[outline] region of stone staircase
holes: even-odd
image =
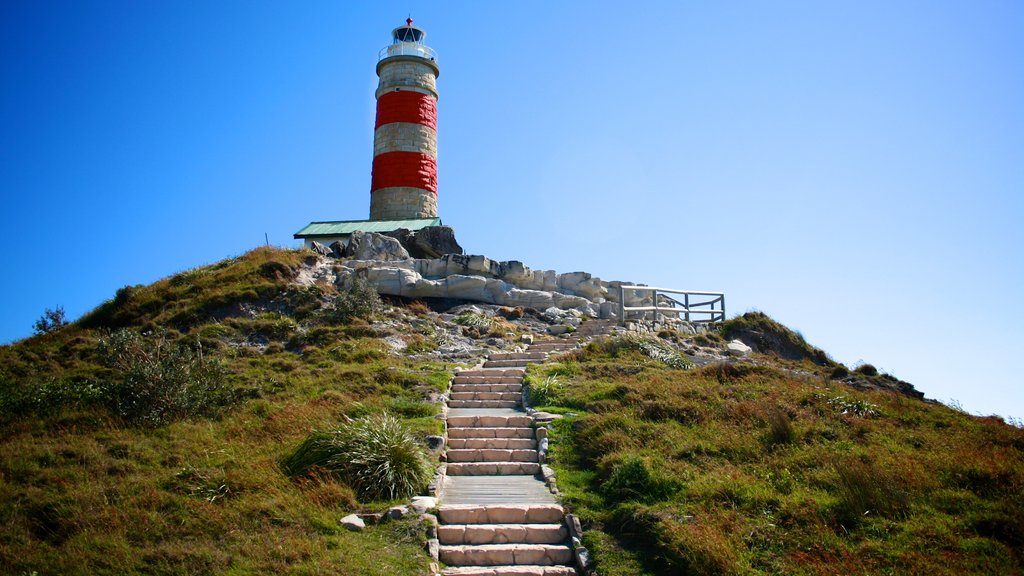
[[[443,571],[444,576],[565,576],[577,574],[563,509],[539,477],[538,437],[533,418],[522,408],[522,391],[526,365],[532,362],[544,362],[549,354],[575,348],[583,339],[610,331],[611,321],[585,321],[571,337],[532,343],[525,352],[491,354],[480,369],[459,372],[452,382],[447,419],[446,477],[442,489],[438,532],[438,559],[450,566]]]

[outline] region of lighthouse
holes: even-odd
[[[424,43],[426,31],[413,25],[410,17],[403,26],[392,30],[392,43],[380,52],[376,70],[379,80],[376,96],[376,114],[371,183],[370,221],[433,218],[437,218],[437,92],[436,81],[439,71],[435,52]]]
[[[379,52],[376,70],[379,81],[375,94],[376,110],[370,192],[370,211],[368,220],[329,220],[312,222],[293,235],[308,248],[321,249],[337,242],[343,247],[356,231],[383,233],[401,238],[405,246],[413,235],[420,234],[445,241],[439,253],[462,253],[450,228],[443,225],[437,210],[437,93],[436,80],[439,74],[436,52],[424,43],[426,32],[413,24],[411,18],[391,32],[392,42]]]

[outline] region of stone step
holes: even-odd
[[[535,462],[448,462],[446,472],[450,476],[497,475],[534,475],[540,472],[540,463]]]
[[[517,376],[456,376],[452,381],[452,385],[467,384],[513,384],[522,382],[524,376],[521,375]]]
[[[495,408],[511,409],[519,407],[519,400],[449,400],[448,404],[449,408]]]
[[[483,505],[441,505],[438,510],[438,517],[441,524],[554,524],[563,522],[564,510],[560,504],[505,504]]]
[[[496,438],[514,438],[519,439],[536,437],[533,427],[491,427],[476,426],[472,427],[448,427],[448,439],[458,439],[479,438],[483,439]]]
[[[473,390],[465,391],[461,389],[457,391],[453,390],[449,400],[505,400],[516,401],[521,399],[521,392],[509,392],[503,391],[499,392],[495,392],[484,390]]]
[[[510,369],[476,369],[464,370],[456,373],[456,377],[521,377],[525,375],[525,370],[521,368],[512,368]]]
[[[537,440],[530,438],[448,438],[447,443],[448,449],[536,449]]]
[[[521,392],[523,386],[520,380],[514,383],[473,384],[463,383],[452,384],[452,393],[461,392]]]
[[[439,546],[439,559],[446,564],[456,566],[489,566],[517,564],[540,565],[564,565],[573,563],[573,552],[567,545],[547,544],[490,544],[478,546],[466,545]]]
[[[517,449],[476,448],[472,449],[451,449],[447,450],[447,461],[450,463],[463,462],[538,462],[537,451],[533,449]]]
[[[524,414],[518,414],[514,415],[448,415],[446,424],[450,427],[528,427],[532,426],[533,420],[531,416]]]
[[[558,342],[556,343],[547,343],[535,344],[531,346],[531,351],[535,349],[539,352],[547,353],[573,349],[577,347],[576,342]]]
[[[577,576],[575,567],[558,565],[554,566],[539,566],[521,565],[519,566],[491,566],[481,567],[477,566],[451,567],[447,568],[442,572],[442,576]]]
[[[541,361],[545,359],[546,355],[544,352],[534,351],[531,347],[531,350],[527,352],[502,353],[496,352],[489,354],[488,360],[492,361],[509,360],[537,360]]]
[[[489,360],[484,363],[483,368],[495,368],[518,367],[524,367],[531,363],[543,362],[543,359],[538,359],[534,360],[530,359],[531,360]]]
[[[442,525],[438,527],[438,538],[441,544],[450,545],[473,545],[519,543],[544,544],[554,544],[563,543],[568,540],[568,531],[565,524],[468,524],[464,525],[454,524]]]

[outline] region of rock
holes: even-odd
[[[569,331],[569,327],[565,325],[554,325],[548,327],[547,330],[548,334],[553,335],[559,335],[567,333]]]
[[[401,519],[410,513],[409,507],[405,506],[393,506],[387,510],[387,517],[394,520],[398,520]]]
[[[427,541],[427,545],[426,545],[428,553],[433,560],[438,560],[440,547],[439,540],[435,538],[432,538]]]
[[[362,513],[357,515],[360,519],[371,524],[380,524],[385,517],[385,513]]]
[[[341,519],[339,523],[350,531],[361,531],[366,527],[365,523],[357,514],[351,514]]]
[[[445,441],[443,436],[432,435],[426,437],[427,445],[428,449],[432,452],[436,452],[443,448]]]
[[[336,258],[340,258],[344,257],[345,248],[345,244],[340,241],[335,241],[327,247],[331,250],[331,255]]]
[[[577,566],[583,573],[587,573],[591,564],[591,560],[589,552],[585,546],[577,546],[574,551]]]
[[[426,527],[427,538],[437,538],[438,528],[439,522],[436,516],[432,514],[420,514],[420,520]]]
[[[567,514],[565,517],[565,522],[567,526],[569,534],[573,539],[582,539],[582,531],[579,518],[572,514]]]
[[[727,345],[727,349],[730,355],[744,356],[749,354],[752,352],[752,348],[748,346],[741,341],[737,339],[730,341]]]
[[[528,345],[532,345],[534,342],[534,336],[530,334],[523,334],[520,339],[521,341],[522,342]]]
[[[432,497],[424,496],[417,496],[412,499],[410,506],[413,512],[420,514],[423,514],[437,506],[437,499]]]
[[[539,441],[547,439],[549,436],[549,431],[546,427],[540,426],[535,429],[535,438]]]
[[[405,260],[410,258],[408,253],[397,239],[377,233],[358,231],[352,233],[344,253],[346,257],[350,257],[359,260],[375,260],[382,261]]]
[[[464,251],[455,239],[454,230],[449,226],[425,227],[415,233],[414,238],[415,253],[417,258],[438,258],[447,254],[464,254]]]
[[[320,255],[327,256],[331,254],[331,250],[320,242],[314,241],[310,244],[310,249]]]
[[[462,255],[464,252],[461,246],[456,241],[453,228],[446,226],[425,227],[415,232],[407,229],[401,229],[386,233],[386,235],[397,239],[400,243],[413,258],[424,259],[436,259],[448,254]]]

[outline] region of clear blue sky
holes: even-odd
[[[6,248],[0,285],[0,342],[26,337],[44,308],[62,305],[76,318],[128,284],[144,283],[263,244],[295,246],[292,234],[311,220],[367,218],[377,54],[389,41],[389,32],[411,14],[440,56],[439,161],[440,212],[469,252],[523,261],[529,266],[681,288],[725,291],[730,311],[764,310],[849,365],[862,359],[911,382],[933,399],[957,399],[968,411],[1024,417],[1024,377],[1017,361],[1024,347],[1024,231],[1024,4],[1017,2],[421,2],[51,2],[0,3],[0,240]]]

